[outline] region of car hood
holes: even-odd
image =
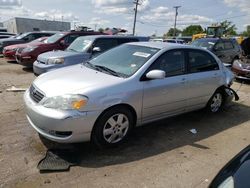
[[[70,51],[63,51],[60,50],[56,51],[52,51],[44,53],[40,55],[39,54],[38,60],[45,62],[50,58],[67,58],[71,57],[84,56],[89,54],[87,53],[82,53]]]
[[[25,48],[29,46],[29,43],[25,43],[23,44],[19,44],[11,45],[4,48],[8,49],[21,48]],[[37,43],[38,43],[38,42],[37,41]]]
[[[91,91],[109,87],[109,86],[118,84],[125,80],[123,78],[117,77],[104,73],[91,69],[79,64],[79,65],[70,66],[70,67],[63,68],[53,71],[41,75],[32,83],[48,97],[57,96],[67,94],[84,94]]]

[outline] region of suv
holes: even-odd
[[[209,50],[219,57],[221,61],[226,64],[231,64],[235,61],[233,60],[239,59],[240,55],[241,55],[242,51],[240,46],[235,39],[214,38],[213,38],[201,38],[203,39],[198,39],[192,42],[191,45],[198,47],[201,47]]]
[[[80,36],[93,35],[98,35],[102,34],[98,32],[75,31],[71,31],[67,32],[60,32],[50,37],[46,40],[41,43],[37,44],[31,44],[27,47],[23,49],[18,49],[16,53],[16,61],[20,64],[27,67],[32,67],[34,62],[41,53],[43,53],[54,50],[63,50],[67,48],[74,40]]]
[[[148,41],[150,37],[145,37],[123,36],[119,36],[97,35],[95,36],[85,36],[77,38],[65,51],[55,51],[44,53],[38,56],[37,61],[34,62],[33,67],[34,74],[38,75],[55,69],[60,68],[71,65],[81,63],[106,51],[112,48],[121,44],[131,42]]]
[[[39,32],[30,32],[24,33],[18,36],[11,38],[4,39],[0,39],[0,54],[2,54],[3,50],[3,48],[10,45],[17,44],[27,43],[39,38],[54,35],[55,33],[56,32],[48,31],[41,31]]]

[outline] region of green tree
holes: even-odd
[[[168,32],[165,34],[164,33],[164,38],[171,36],[174,36],[174,28],[170,28]],[[182,31],[176,28],[176,36],[177,36],[182,33]]]
[[[250,25],[248,25],[247,28],[248,29],[241,34],[246,37],[250,37]]]
[[[182,35],[185,36],[191,36],[195,34],[202,33],[204,32],[203,28],[199,25],[191,25],[189,26],[188,26],[183,30]]]
[[[102,32],[103,34],[104,30],[103,28],[99,28],[98,30],[101,34]]]
[[[237,35],[237,31],[236,33],[237,28],[236,28],[235,24],[234,24],[230,21],[227,20],[223,21],[220,23],[222,27],[223,26],[225,29],[225,34],[228,35]]]

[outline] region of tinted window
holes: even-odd
[[[72,34],[70,35],[69,35],[64,38],[65,44],[70,44],[78,37],[80,36],[76,34]]]
[[[94,47],[99,47],[101,50],[103,52],[114,47],[118,45],[118,43],[117,39],[108,38],[105,38],[101,39],[97,39],[94,45]]]
[[[166,72],[166,76],[168,77],[171,76],[180,75],[185,73],[185,58],[184,51],[180,50],[174,50],[165,53],[158,58],[150,68],[150,70],[156,70],[154,69],[161,70],[162,70]]]
[[[219,67],[217,63],[213,57],[206,52],[195,50],[193,50],[188,52],[189,66],[189,71],[190,73],[194,73],[208,71],[218,70],[219,68]]]
[[[229,41],[225,41],[224,44],[224,46],[226,50],[231,49],[233,49],[233,44]]]
[[[219,50],[224,50],[225,49],[224,44],[222,41],[220,41],[217,43],[216,44],[214,49]]]
[[[121,44],[131,42],[138,42],[139,40],[135,38],[119,38],[117,39],[119,44]]]

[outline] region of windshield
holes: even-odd
[[[30,33],[24,33],[22,34],[17,36],[16,39],[21,39],[28,35]]]
[[[101,66],[109,69],[116,73],[125,76],[123,77],[128,77],[132,75],[142,66],[156,53],[160,50],[156,48],[125,44],[120,46],[119,46],[110,50],[105,53],[104,53],[89,61],[90,64],[94,66],[99,67]],[[88,65],[87,63],[86,66]]]
[[[55,34],[50,37],[46,40],[45,39],[44,43],[54,43],[65,35],[64,33],[58,33],[56,34]]]
[[[66,50],[67,51],[82,52],[87,52],[87,51],[91,45],[94,39],[93,37],[80,37],[76,39]]]
[[[215,41],[201,40],[196,40],[192,42],[191,45],[198,47],[200,47],[208,49],[212,49],[216,42]]]

